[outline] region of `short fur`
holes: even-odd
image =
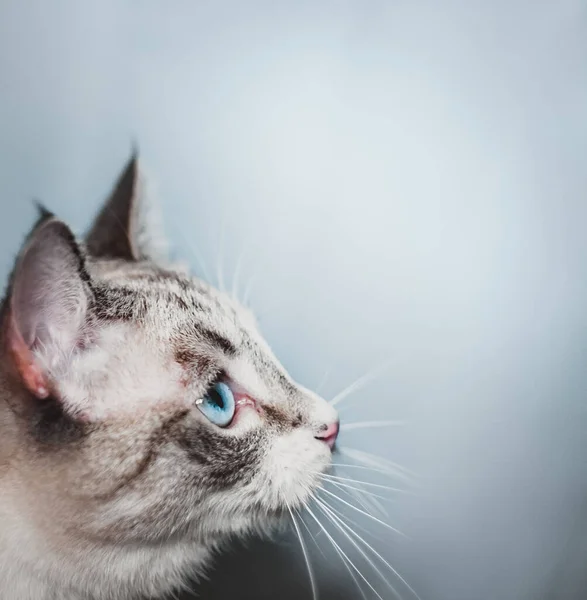
[[[133,156],[84,242],[78,242],[66,225],[44,210],[18,257],[0,313],[0,598],[15,600],[129,600],[164,595],[204,569],[215,549],[231,537],[268,530],[282,520],[289,507],[298,508],[311,496],[320,474],[330,464],[330,448],[315,437],[338,417],[326,401],[296,384],[275,357],[257,329],[253,316],[234,300],[204,282],[171,269],[150,237],[144,221],[137,159]],[[209,422],[194,404],[219,377],[227,377],[256,402],[256,408],[245,407],[234,425],[223,430]]]

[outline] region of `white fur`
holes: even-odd
[[[70,406],[72,411],[82,414],[91,421],[101,421],[125,415],[139,414],[173,398],[176,403],[183,397],[188,400],[181,386],[181,368],[161,352],[160,346],[145,332],[125,324],[112,324],[99,330],[98,338],[90,349],[73,357],[65,374],[59,379],[59,390]]]

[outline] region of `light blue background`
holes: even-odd
[[[3,0],[0,7],[0,271],[4,277],[34,216],[30,198],[37,197],[79,230],[86,226],[137,138],[148,174],[164,209],[173,247],[216,282],[219,262],[228,283],[241,256],[241,286],[253,276],[251,301],[268,339],[294,376],[312,388],[329,372],[321,392],[329,397],[377,364],[392,360],[387,373],[343,404],[343,421],[405,418],[405,428],[348,432],[341,443],[387,456],[419,473],[418,493],[391,503],[390,521],[410,537],[404,541],[390,534],[378,547],[427,600],[582,598],[584,561],[569,535],[582,531],[587,490],[587,411],[585,405],[587,273],[587,5],[580,1],[379,1],[261,2]],[[298,548],[292,543],[227,560],[216,579],[236,586],[229,598],[304,598],[308,588]],[[341,598],[351,588],[335,555],[315,553],[324,597]],[[569,555],[579,562],[559,571]]]

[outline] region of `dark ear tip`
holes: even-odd
[[[48,253],[50,254],[55,247],[67,248],[76,264],[77,270],[82,279],[89,284],[90,279],[85,267],[86,264],[84,252],[80,246],[74,234],[67,224],[47,211],[48,216],[46,216],[36,224],[29,235],[18,260],[21,262],[34,247],[34,252]]]
[[[134,141],[133,143],[130,156],[119,180],[119,183],[125,180],[129,180],[134,183],[139,178],[140,172],[140,163],[138,147]]]
[[[58,240],[65,243],[71,248],[77,252],[77,243],[74,235],[68,226],[62,221],[50,213],[49,213],[38,220],[28,237],[27,244],[44,243],[56,243]]]
[[[139,160],[139,154],[140,154],[138,141],[136,137],[133,137],[131,143],[131,151],[130,155],[129,164],[138,164]]]
[[[34,198],[33,202],[37,211],[38,216],[36,221],[35,228],[37,227],[46,221],[55,217],[54,213],[50,211],[38,200]]]
[[[25,246],[39,235],[39,232],[44,231],[49,224],[61,224],[58,227],[60,233],[63,234],[63,225],[67,230],[67,226],[63,223],[37,199],[34,199],[33,202],[37,210],[37,218],[30,230],[25,239]]]

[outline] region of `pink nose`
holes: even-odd
[[[339,431],[340,426],[338,421],[329,425],[315,437],[320,440],[326,443],[331,450],[334,447]]]

